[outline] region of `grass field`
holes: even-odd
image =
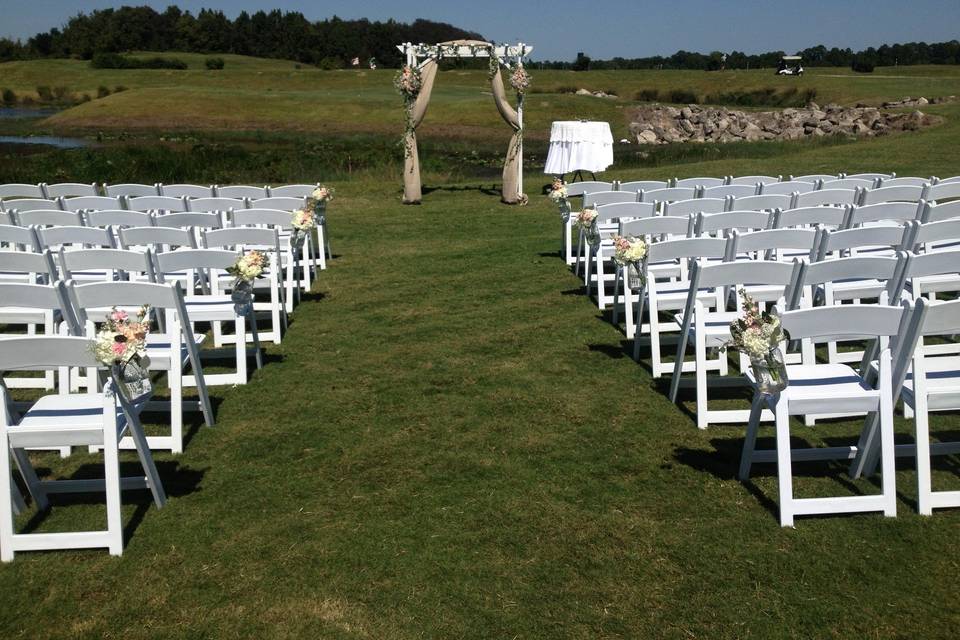
[[[436,166],[426,171],[424,205],[404,208],[395,158],[369,171],[334,170],[324,154],[308,155],[281,135],[260,142],[237,133],[189,143],[152,143],[144,136],[95,148],[20,156],[0,151],[0,181],[78,180],[252,183],[325,180],[338,189],[329,214],[335,260],[297,311],[283,345],[268,348],[269,364],[245,387],[215,389],[218,426],[195,428],[182,456],[156,455],[171,501],[158,512],[142,493],[127,496],[127,548],[119,560],[100,552],[25,553],[0,568],[0,629],[4,638],[297,638],[953,638],[958,623],[956,543],[960,511],[948,510],[926,519],[915,515],[913,465],[900,462],[898,519],[870,515],[799,520],[795,529],[778,528],[775,467],[761,464],[749,485],[735,480],[743,428],[718,426],[702,433],[626,351],[624,336],[588,300],[556,254],[560,226],[554,208],[534,190],[547,180],[532,169],[525,178],[533,201],[525,209],[502,206],[485,172]],[[784,143],[659,150],[649,159],[623,160],[606,178],[881,170],[906,175],[959,175],[960,107],[948,104],[928,109],[946,118],[942,126],[914,133],[849,143]],[[58,502],[50,513],[17,525],[46,531],[99,526],[105,511],[99,496]],[[874,481],[850,482],[839,464],[803,464],[795,486],[802,497],[835,490],[876,491]],[[808,443],[847,441],[858,432],[858,423],[795,430]],[[79,453],[66,461],[44,456],[50,476],[87,475],[98,460]],[[935,470],[935,486],[960,488],[956,459],[947,459]],[[932,428],[957,436],[958,416],[936,414]],[[889,98],[926,92],[926,88],[900,87]],[[347,135],[335,151],[365,144]]]

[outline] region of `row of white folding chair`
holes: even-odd
[[[291,211],[305,207],[305,198],[282,196],[263,197],[254,199],[250,198],[214,197],[194,198],[151,195],[149,196],[83,196],[68,198],[44,199],[28,198],[0,201],[0,211],[8,212],[12,211],[19,212],[36,210],[80,212],[106,210],[125,210],[147,212],[225,212],[236,209],[267,208]]]
[[[37,184],[7,183],[0,185],[0,200],[11,198],[26,198],[49,199],[89,196],[133,197],[138,196],[163,196],[196,198],[215,197],[246,198],[255,199],[278,196],[304,198],[310,196],[320,184],[293,184],[272,186],[175,184],[169,185],[158,183],[153,185],[132,183],[119,184],[73,183]]]

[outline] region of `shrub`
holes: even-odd
[[[51,90],[49,86],[37,86],[36,91],[40,100],[46,102],[52,101],[52,94]]]
[[[669,96],[669,101],[673,103],[692,104],[699,104],[699,98],[693,91],[685,89],[675,89],[670,91]]]
[[[854,59],[851,66],[854,72],[865,73],[872,73],[875,66],[873,62],[869,60],[858,59]]]
[[[91,59],[91,65],[93,68],[106,69],[119,69],[128,68],[127,63],[127,59],[123,56],[119,54],[102,52],[94,55]]]
[[[338,58],[334,57],[323,57],[317,64],[318,67],[323,70],[330,70],[341,69],[343,66],[343,61]]]
[[[660,100],[660,95],[658,89],[642,89],[636,94],[635,98],[637,101],[650,102],[655,102]]]
[[[100,85],[97,90],[97,98],[103,98],[108,96],[112,93],[109,88],[103,85]]]
[[[705,96],[704,102],[708,104],[743,106],[754,107],[770,106],[777,107],[803,107],[816,97],[816,89],[811,88],[800,92],[795,86],[778,93],[775,88],[766,88],[749,91],[737,91],[716,93]]]
[[[209,70],[220,70],[224,68],[225,62],[223,58],[216,57],[214,58],[207,58],[205,61],[205,67]]]
[[[17,97],[15,92],[9,88],[4,88],[0,97],[4,105],[10,106],[16,104],[17,100]]]

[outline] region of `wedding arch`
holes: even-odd
[[[438,61],[443,58],[489,58],[489,77],[497,110],[513,132],[504,162],[503,175],[502,202],[510,204],[526,204],[527,196],[523,193],[522,174],[523,115],[523,97],[529,82],[529,76],[523,66],[523,59],[532,52],[533,47],[522,43],[515,45],[499,45],[479,40],[456,40],[433,45],[405,43],[397,46],[406,58],[406,64],[396,75],[395,85],[403,96],[406,115],[406,125],[404,135],[404,204],[419,204],[422,197],[416,130],[424,118],[436,76]],[[500,73],[501,64],[511,70],[511,85],[517,93],[517,105],[515,110],[508,101]]]

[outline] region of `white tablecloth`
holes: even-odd
[[[557,121],[552,123],[549,149],[544,174],[560,175],[578,170],[597,172],[603,171],[613,163],[613,139],[609,124],[605,122]]]

